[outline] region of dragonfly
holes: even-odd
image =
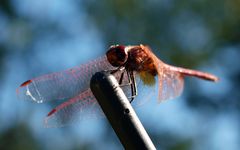
[[[123,90],[130,95],[129,100],[131,103],[137,95],[137,80],[141,80],[145,86],[151,86],[158,85],[157,95],[160,102],[164,100],[172,99],[178,96],[182,93],[184,85],[184,77],[191,76],[210,81],[216,82],[220,79],[214,75],[199,71],[169,65],[163,62],[154,54],[149,46],[139,44],[141,45],[131,45],[127,46],[121,45],[114,45],[109,48],[105,55],[87,63],[64,71],[47,74],[26,81],[17,88],[17,96],[22,99],[38,103],[60,100],[59,101],[63,102],[49,112],[45,119],[45,126],[50,127],[57,127],[67,125],[91,116],[96,116],[96,114],[102,113],[100,108],[90,88],[90,81],[93,74],[103,70],[108,71],[116,77],[120,84],[127,84],[130,86],[122,86]]]

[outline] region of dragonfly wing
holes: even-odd
[[[17,94],[20,99],[23,99],[33,101],[39,103],[45,102],[47,101],[63,99],[67,99],[71,98],[88,89],[89,88],[90,80],[91,76],[98,71],[113,69],[114,69],[108,61],[106,57],[107,56],[104,56],[85,64],[60,72],[44,75],[27,81],[22,84],[17,90]]]
[[[178,96],[182,93],[183,89],[184,83],[183,75],[181,73],[174,71],[170,70],[166,65],[162,63],[163,64],[159,64],[158,75],[158,97],[160,101],[170,99],[172,99]]]
[[[159,86],[159,99],[161,100],[170,99],[180,95],[182,92],[184,85],[184,81],[183,77],[186,76],[190,76],[197,77],[201,79],[217,82],[219,78],[211,74],[199,71],[177,67],[162,63],[163,62],[159,62],[158,70]]]
[[[45,119],[45,126],[48,127],[59,127],[68,125],[79,122],[82,120],[92,118],[100,118],[104,116],[102,111],[98,103],[90,89],[88,88],[87,90],[61,104],[48,113],[47,117]],[[128,98],[130,95],[130,90],[129,86],[123,86],[122,88]],[[128,79],[126,73],[123,78],[123,84],[127,84],[128,83]],[[115,76],[117,80],[119,80],[122,72],[118,72],[113,75]]]
[[[174,98],[180,95],[182,92],[184,84],[183,75],[177,71],[173,70],[171,70],[171,66],[164,63],[156,57],[148,46],[145,46],[141,45],[141,46],[149,56],[151,58],[152,58],[156,67],[158,76],[158,97],[159,101],[161,101]]]
[[[45,119],[45,126],[48,127],[59,127],[67,125],[74,123],[76,123],[84,119],[91,118],[98,118],[103,115],[103,113],[98,103],[90,89],[88,89],[77,96],[61,104],[55,108],[51,111],[49,113]]]

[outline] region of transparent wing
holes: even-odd
[[[59,127],[75,123],[79,123],[82,120],[90,118],[100,118],[104,116],[102,111],[98,103],[90,89],[88,88],[87,90],[72,98],[61,104],[55,108],[51,111],[49,113],[45,119],[45,126],[48,127]],[[122,88],[126,95],[130,97],[131,94],[129,86],[123,86]],[[123,84],[127,84],[128,83],[128,79],[126,73],[123,78]],[[113,75],[115,76],[117,80],[119,80],[121,75],[121,72],[117,72],[117,73]]]
[[[39,103],[45,102],[47,101],[63,99],[67,99],[71,98],[88,89],[89,87],[90,79],[92,75],[98,71],[114,69],[111,65],[107,60],[106,56],[103,56],[86,64],[79,66],[60,72],[44,75],[27,81],[22,84],[17,90],[17,94],[20,99],[23,99],[33,101]]]
[[[191,76],[206,80],[217,82],[218,80],[219,79],[215,76],[211,74],[199,71],[177,67],[165,64],[159,60],[158,63],[158,70],[159,98],[160,101],[163,100],[174,98],[180,95],[182,92],[184,85],[184,76]]]
[[[154,55],[149,47],[141,45],[142,49],[152,58],[156,67],[158,76],[158,98],[160,102],[164,100],[171,99],[176,97],[180,95],[182,92],[184,84],[183,76],[182,73],[181,73],[176,70],[172,70],[171,67],[173,67],[164,63],[160,60]]]
[[[89,118],[98,118],[104,115],[97,101],[92,93],[90,89],[88,89],[77,96],[61,104],[55,108],[50,112],[49,113],[45,119],[45,126],[48,127],[59,127],[67,125],[74,123],[79,122],[84,119]]]
[[[178,96],[182,93],[183,89],[184,83],[183,75],[181,73],[174,71],[170,70],[168,65],[161,63],[159,63],[158,67],[158,97],[159,101],[165,100],[172,99]]]
[[[148,54],[150,58],[152,58],[156,67],[158,75],[158,97],[159,101],[170,99],[174,98],[178,96],[182,93],[184,85],[184,81],[183,77],[186,76],[192,76],[206,80],[217,82],[219,78],[211,74],[199,71],[172,66],[164,63],[160,60],[153,54],[151,50],[148,46],[140,45],[143,50]]]

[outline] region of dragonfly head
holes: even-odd
[[[114,45],[110,47],[106,54],[107,58],[109,62],[112,66],[117,67],[121,66],[125,64],[128,58],[128,53],[125,46],[121,45]]]

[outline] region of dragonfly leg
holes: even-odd
[[[125,71],[124,70],[121,74],[121,76],[119,80],[119,85],[122,85],[122,83]]]
[[[130,103],[131,103],[137,94],[136,84],[135,77],[132,71],[128,71],[127,69],[128,81],[130,82],[127,84],[131,86],[131,96],[129,97],[130,99]]]
[[[131,96],[127,98],[130,98],[130,103],[131,103],[137,94],[136,82],[135,77],[133,73],[133,71],[126,70],[127,69],[123,66],[121,66],[116,69],[114,70],[109,70],[111,74],[115,74],[116,72],[120,71],[122,72],[120,77],[119,82],[120,87],[129,86],[131,87]],[[125,70],[127,73],[128,78],[128,82],[126,85],[125,83],[123,84],[122,85],[124,76]]]
[[[124,70],[121,74],[119,81],[120,82],[118,82],[120,87],[129,86],[133,83],[129,80],[130,79],[128,75],[128,83],[124,83],[123,85],[123,81],[124,75],[126,70]]]
[[[130,79],[132,83],[131,85],[132,93],[130,103],[131,103],[137,94],[137,90],[135,77],[133,73],[133,71],[130,71],[129,73]]]
[[[116,72],[121,71],[121,75],[119,81],[118,80],[119,85],[122,85],[122,83],[125,71],[127,71],[124,69],[126,68],[122,66],[114,70],[109,70],[111,74],[115,74]]]
[[[117,69],[111,70],[107,70],[112,74],[114,74],[119,71],[125,71],[125,67],[123,66],[118,67]]]

